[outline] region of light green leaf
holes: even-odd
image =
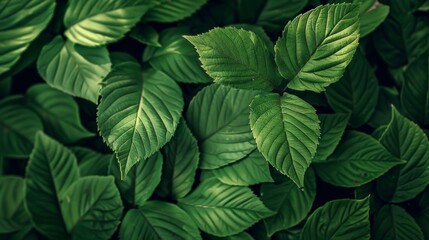
[[[161,47],[148,46],[145,50],[143,56],[143,62],[149,62],[152,67],[165,73],[177,82],[192,83],[205,83],[213,81],[204,71],[201,67],[201,63],[198,59],[198,55],[191,43],[186,40],[182,36],[189,33],[188,29],[184,27],[178,28],[169,28],[160,33],[160,41]]]
[[[402,106],[405,112],[414,120],[423,125],[429,124],[429,50],[420,56],[417,60],[410,64],[405,73],[404,80],[402,87],[401,96],[401,100]]]
[[[49,43],[43,47],[37,62],[38,71],[41,76],[50,86],[60,90],[70,95],[80,97],[88,100],[97,104],[102,79],[106,76],[111,69],[111,63],[109,57],[108,52],[106,47],[87,47],[78,45],[68,41],[64,41],[61,36],[57,36]]]
[[[52,88],[45,84],[34,84],[27,90],[26,97],[27,103],[41,118],[45,127],[45,132],[63,143],[68,144],[73,143],[81,139],[94,136],[94,134],[85,129],[82,125],[80,119],[78,105],[72,97]]]
[[[130,210],[125,216],[119,233],[120,239],[147,239],[166,240],[175,239],[182,240],[201,239],[200,233],[197,227],[190,217],[180,208],[176,205],[170,203],[157,201],[151,201],[136,209]]]
[[[9,233],[23,229],[31,225],[30,218],[24,207],[24,179],[20,177],[14,176],[1,176],[0,179],[0,234]]]
[[[80,172],[80,176],[85,176],[98,175],[103,176],[107,175],[108,171],[108,167],[110,162],[113,157],[112,154],[102,154],[88,148],[78,147],[73,147],[71,149],[77,158]]]
[[[231,27],[225,28],[216,28],[206,33],[195,36],[186,36],[184,37],[194,45],[199,55],[202,66],[210,77],[217,83],[228,85],[236,88],[247,89],[266,90],[270,91],[281,83],[281,79],[278,74],[270,51],[261,38],[253,32]]]
[[[73,42],[86,46],[98,46],[117,41],[123,37],[140,19],[148,10],[152,6],[154,1],[150,0],[121,0],[99,1],[75,0],[69,0],[64,17],[64,24],[66,28],[65,34],[67,38]]]
[[[71,185],[79,179],[79,171],[76,158],[71,151],[41,132],[37,132],[36,141],[26,171],[26,187],[25,200],[27,208],[31,216],[34,227],[45,236],[51,239],[68,239],[66,224],[63,221],[63,216],[60,205],[61,204],[60,195],[66,191]]]
[[[179,200],[179,206],[183,208],[190,216],[198,226],[203,231],[216,236],[226,236],[236,234],[244,230],[254,224],[261,219],[269,216],[274,213],[266,208],[260,200],[254,195],[250,189],[246,187],[230,186],[222,183],[215,179],[210,179],[203,182],[189,195]]]
[[[173,137],[170,142],[166,144],[162,150],[164,160],[162,178],[157,191],[158,194],[164,197],[171,197],[175,199],[181,198],[187,195],[190,191],[194,182],[199,160],[199,150],[197,141],[189,129],[185,121],[182,119],[179,124]]]
[[[146,44],[147,46],[160,47],[162,46],[159,41],[159,35],[157,31],[153,26],[149,25],[137,25],[130,31],[129,36],[133,38],[143,44]]]
[[[234,24],[229,26],[232,27],[239,29],[242,29],[253,32],[265,43],[265,45],[273,56],[274,54],[274,45],[272,41],[262,27],[254,25],[244,24]]]
[[[360,36],[361,38],[369,34],[375,30],[382,22],[384,22],[388,15],[390,10],[389,6],[381,4],[378,5],[361,15],[360,20]]]
[[[110,166],[110,173],[115,177],[115,181],[117,186],[120,191],[123,198],[129,203],[133,205],[141,206],[150,198],[161,179],[163,156],[158,152],[157,152],[145,161],[141,161],[132,167],[127,176],[123,180],[121,177],[118,164],[116,160],[112,159]]]
[[[374,232],[373,236],[375,240],[382,240],[386,239],[393,240],[402,240],[406,239],[419,240],[423,240],[424,238],[422,231],[413,218],[413,217],[402,208],[398,206],[387,204],[377,212],[373,226]]]
[[[118,63],[105,79],[104,86],[101,91],[102,98],[98,110],[98,126],[102,137],[115,152],[119,162],[122,180],[130,170],[133,165],[140,161],[143,161],[157,151],[170,140],[179,122],[184,103],[180,87],[171,78],[160,72],[150,69],[146,70],[142,73],[141,67],[136,61],[127,61],[122,63]]]
[[[189,127],[192,131],[199,142],[201,157],[199,167],[203,169],[214,169],[236,161],[244,157],[252,151],[255,147],[255,143],[251,131],[248,118],[250,109],[249,105],[253,98],[258,92],[254,91],[241,90],[215,84],[212,84],[199,92],[192,100],[186,113],[186,117]]]
[[[334,151],[336,147],[340,141],[348,122],[350,116],[347,114],[319,114],[321,132],[319,142],[314,159],[319,161],[320,160],[324,160],[330,156]]]
[[[2,43],[0,47],[0,56],[2,56],[0,62],[0,74],[6,72],[18,61],[25,50],[29,47],[31,42],[36,38],[49,23],[54,13],[56,2],[52,0],[22,0],[18,1],[14,0],[2,0],[0,3],[0,42]]]
[[[404,165],[398,166],[394,168],[377,181],[377,190],[378,194],[383,200],[395,203],[406,201],[411,199],[424,190],[429,180],[429,145],[428,138],[420,127],[404,117],[392,106],[392,116],[391,121],[379,141],[393,155],[399,158],[407,161]]]
[[[114,178],[110,176],[94,176],[90,177],[83,177],[73,183],[66,191],[61,194],[61,207],[64,217],[65,224],[68,232],[72,235],[72,239],[108,239],[112,236],[119,224],[122,216],[123,207],[119,192],[114,183]]]
[[[295,90],[308,90],[316,92],[324,91],[327,86],[339,80],[343,74],[346,67],[349,64],[358,45],[359,33],[359,5],[351,4],[336,4],[320,6],[297,17],[286,25],[281,38],[277,42],[275,46],[275,59],[281,75],[289,81],[288,87]]]
[[[399,159],[392,155],[374,138],[367,134],[355,131],[350,131],[345,134],[342,141],[331,156],[325,160],[314,162],[314,166],[318,176],[323,180],[335,186],[348,187],[357,187],[367,183],[381,176],[394,166],[405,163],[405,161]]]
[[[207,0],[161,0],[156,2],[157,4],[148,11],[144,16],[142,20],[146,22],[161,22],[166,23],[178,21],[190,16],[205,4]]]
[[[270,236],[279,231],[288,229],[296,225],[306,218],[311,209],[316,195],[316,181],[313,169],[309,169],[306,173],[305,180],[304,189],[302,190],[296,186],[294,182],[288,179],[277,183],[266,183],[261,185],[261,198],[266,206],[277,213],[275,215],[265,219],[263,221],[267,230],[268,235]]]
[[[250,106],[250,125],[259,150],[270,163],[278,170],[289,177],[300,187],[304,187],[304,174],[315,154],[318,143],[320,133],[319,120],[313,107],[301,99],[293,95],[285,93],[281,96],[275,93],[256,95]]]
[[[238,161],[228,165],[212,170],[214,175],[217,179],[223,183],[230,185],[239,186],[247,186],[261,183],[266,182],[273,182],[270,172],[269,166],[267,162],[263,156],[259,151],[255,149],[250,153],[246,156]]]
[[[360,200],[352,200],[346,199],[330,201],[323,206],[317,209],[308,219],[302,231],[301,240],[312,240],[331,239],[329,240],[352,239],[357,240],[370,239],[369,205],[368,198]]]
[[[350,124],[354,127],[359,127],[368,121],[375,109],[377,102],[379,89],[377,79],[373,70],[361,52],[357,51],[351,63],[347,68],[344,75],[340,81],[330,86],[326,91],[326,96],[329,104],[336,113],[350,113]]]
[[[15,95],[6,98],[0,101],[0,124],[1,128],[0,133],[0,156],[19,158],[24,158],[29,156],[34,144],[36,131],[43,130],[43,124],[38,116],[24,105],[24,100],[23,96]]]

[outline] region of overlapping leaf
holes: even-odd
[[[337,146],[340,141],[348,122],[349,118],[349,114],[319,114],[321,132],[320,137],[319,144],[316,151],[315,160],[324,160],[331,155]]]
[[[102,154],[91,149],[82,147],[74,147],[70,150],[72,150],[76,157],[78,161],[80,176],[87,176],[96,175],[103,176],[107,175],[109,163],[113,156],[112,154]]]
[[[150,22],[174,22],[182,19],[191,15],[207,2],[207,0],[173,0],[175,1],[167,0],[161,0],[156,2],[156,5],[149,10],[147,14],[143,17],[143,21]]]

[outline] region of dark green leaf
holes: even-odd
[[[330,156],[334,151],[336,147],[340,141],[348,122],[350,116],[347,114],[320,114],[319,116],[320,122],[320,126],[321,130],[319,142],[314,159],[319,161],[320,160],[324,160]]]

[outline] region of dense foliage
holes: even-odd
[[[429,239],[429,0],[92,0],[1,0],[0,5],[0,239],[233,239],[237,240],[292,239]]]

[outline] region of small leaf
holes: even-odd
[[[279,231],[288,229],[300,223],[307,215],[311,210],[316,194],[316,181],[313,169],[311,169],[306,172],[304,189],[298,188],[294,182],[288,179],[277,183],[266,183],[261,185],[261,198],[265,205],[277,213],[273,216],[267,218],[263,220],[267,230],[268,235],[270,236]]]
[[[167,0],[161,0],[156,2],[157,4],[148,11],[144,16],[142,20],[145,22],[162,22],[164,23],[175,22],[191,15],[204,5],[208,0],[173,0],[175,1]]]
[[[133,209],[127,212],[122,223],[119,235],[121,239],[157,239],[161,240],[176,239],[201,239],[200,233],[197,227],[190,217],[180,208],[176,205],[170,203],[157,201],[150,201],[137,209]]]
[[[61,207],[63,214],[67,231],[71,234],[73,239],[108,239],[112,236],[120,222],[122,214],[123,208],[119,192],[114,184],[114,179],[110,176],[93,176],[81,178],[73,183],[67,190],[61,194]]]
[[[369,205],[368,198],[361,200],[352,200],[346,199],[330,201],[315,211],[308,219],[302,231],[301,240],[338,239],[370,239]]]
[[[285,93],[281,96],[275,93],[259,95],[255,97],[250,106],[250,125],[259,150],[270,163],[278,170],[292,179],[299,187],[303,187],[304,183],[304,174],[315,154],[318,143],[320,133],[319,120],[313,107],[301,99],[293,95]]]
[[[57,36],[49,43],[43,47],[37,62],[37,68],[40,75],[50,86],[60,90],[70,95],[80,97],[90,101],[96,104],[98,103],[98,98],[102,80],[111,70],[111,63],[109,57],[108,52],[106,47],[86,47],[75,44],[69,41],[64,41],[61,36]]]
[[[253,32],[230,27],[224,28],[216,28],[206,33],[195,36],[186,36],[184,37],[194,45],[199,55],[203,67],[207,74],[213,78],[216,83],[227,85],[237,88],[246,89],[266,90],[270,91],[281,83],[281,79],[278,74],[270,52],[262,39]]]
[[[120,63],[118,63],[105,79],[105,85],[100,92],[102,97],[98,110],[98,126],[102,137],[115,152],[119,162],[121,173],[121,177],[123,180],[134,164],[147,158],[156,152],[170,140],[178,124],[184,104],[180,87],[171,78],[160,72],[150,69],[146,70],[142,73],[141,67],[134,59]]]
[[[346,67],[349,64],[358,45],[359,33],[359,5],[351,4],[336,4],[320,6],[303,14],[298,16],[286,25],[281,38],[277,42],[275,46],[275,59],[281,75],[289,81],[287,86],[292,89],[301,91],[307,90],[318,92],[324,91],[326,87],[340,79],[343,74]]]
[[[347,114],[319,114],[321,132],[319,142],[314,159],[318,161],[320,160],[324,160],[330,156],[334,151],[336,147],[340,141],[348,122],[350,116]]]
[[[187,212],[201,230],[208,233],[219,237],[232,235],[241,232],[263,218],[270,216],[274,213],[266,208],[260,200],[254,195],[250,189],[246,187],[230,186],[222,183],[215,179],[209,179],[204,181],[189,195],[179,200],[179,206]]]
[[[399,159],[390,154],[377,140],[364,133],[354,131],[350,131],[345,134],[342,141],[331,156],[325,160],[315,162],[314,167],[319,177],[323,180],[335,186],[348,187],[357,187],[367,183],[379,177],[396,165],[405,163],[405,161]]]

